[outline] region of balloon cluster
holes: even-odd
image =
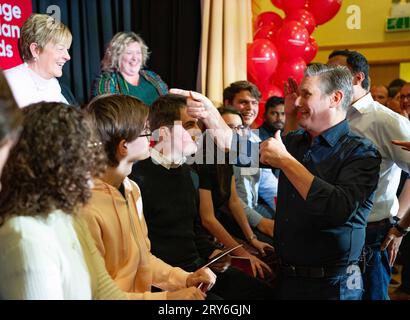
[[[265,101],[272,95],[283,97],[284,82],[290,77],[295,79],[299,84],[302,79],[306,65],[312,61],[317,54],[318,46],[312,34],[317,25],[321,25],[333,18],[341,7],[342,0],[271,0],[272,4],[285,12],[285,19],[273,12],[264,12],[258,15],[255,20],[253,41],[248,47],[247,57],[248,79],[257,85],[262,92],[261,107],[258,114],[263,114]]]

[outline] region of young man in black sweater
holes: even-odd
[[[192,271],[203,265],[211,258],[221,251],[210,241],[208,236],[202,228],[199,220],[198,185],[198,177],[185,162],[186,158],[197,151],[196,145],[187,130],[197,127],[196,120],[188,115],[186,111],[186,98],[176,95],[168,94],[157,99],[150,108],[149,122],[152,129],[158,136],[153,139],[159,142],[151,149],[151,158],[139,162],[134,165],[130,178],[137,182],[140,187],[144,203],[144,212],[148,227],[152,251],[156,255],[168,263]],[[207,297],[229,299],[273,299],[273,290],[263,282],[244,273],[230,266],[223,272],[217,272],[217,280]]]

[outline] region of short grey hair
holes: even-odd
[[[323,64],[311,64],[305,71],[305,77],[312,77],[317,76],[320,80],[320,87],[322,94],[330,95],[336,91],[342,91],[343,95],[342,106],[344,110],[347,110],[350,105],[351,105],[353,97],[353,76],[351,72],[347,67],[343,66],[331,66]]]
[[[131,43],[136,42],[140,44],[142,55],[142,60],[141,67],[145,66],[150,54],[147,46],[144,41],[140,36],[133,32],[120,32],[114,35],[114,36],[108,45],[101,63],[101,70],[106,72],[110,72],[119,71],[119,62],[121,54],[123,54],[127,46]]]

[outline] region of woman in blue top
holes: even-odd
[[[93,82],[91,95],[94,97],[98,95],[109,93],[116,93],[130,95],[138,98],[147,104],[149,107],[156,98],[168,92],[167,86],[157,74],[151,71],[141,69],[145,66],[149,56],[148,48],[141,37],[133,32],[119,32],[113,37],[108,46],[101,64],[101,73]]]

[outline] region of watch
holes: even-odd
[[[410,231],[410,227],[405,228],[401,227],[399,223],[396,223],[398,224],[394,224],[396,225],[394,226],[399,233],[403,236],[404,236]]]

